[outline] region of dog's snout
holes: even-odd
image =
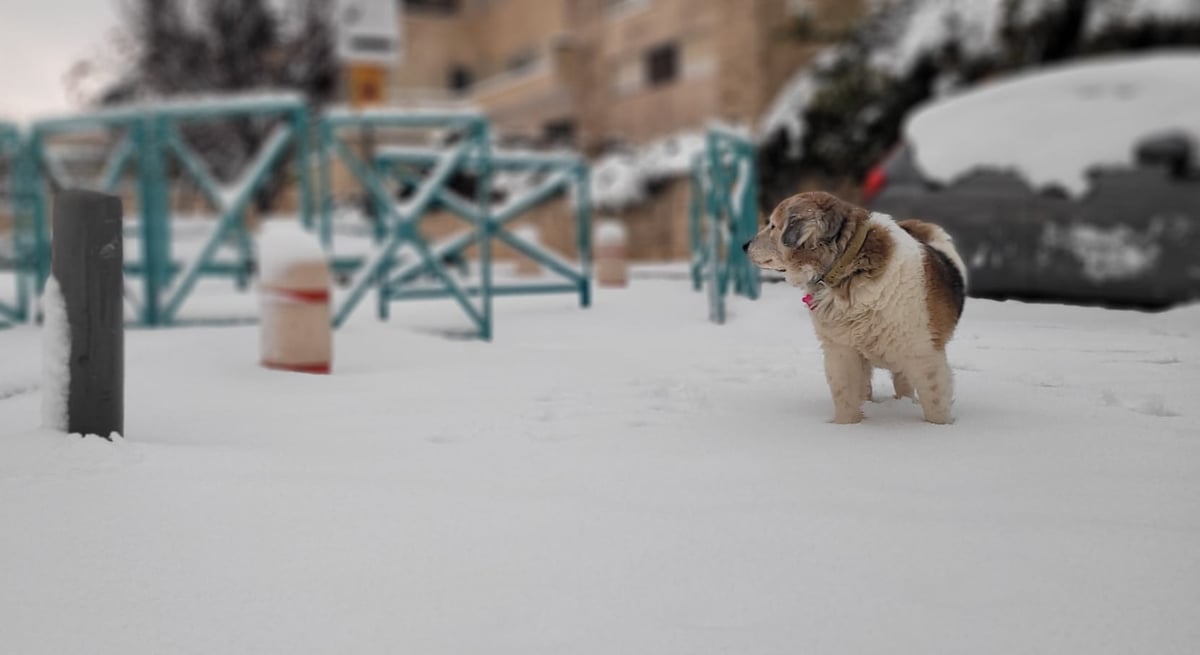
[[[743,252],[748,252],[749,246],[750,248],[751,241],[746,241],[748,242],[745,242],[742,248]]]

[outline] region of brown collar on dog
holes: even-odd
[[[861,221],[847,248],[826,273],[816,280],[817,283],[832,286],[838,284],[846,273],[850,265],[861,252],[870,228],[870,220]]]

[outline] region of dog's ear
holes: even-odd
[[[847,208],[844,204],[839,202],[827,209],[823,214],[819,222],[820,228],[820,240],[825,244],[830,244],[835,243],[842,233],[847,222],[848,216]]]
[[[781,242],[783,246],[790,248],[796,248],[804,241],[807,236],[807,232],[805,228],[805,221],[799,216],[795,214],[789,214],[781,236]]]

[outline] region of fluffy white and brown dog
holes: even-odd
[[[966,289],[966,270],[947,232],[934,224],[916,220],[894,221],[890,216],[873,213],[824,192],[804,192],[780,202],[756,236],[743,247],[756,266],[785,273],[788,282],[807,291],[804,301],[810,308],[815,331],[823,349],[826,376],[834,402],[834,423],[855,423],[863,420],[862,404],[870,398],[873,366],[891,371],[896,398],[918,398],[926,421],[943,424],[952,421],[953,382],[945,351],[962,313]]]

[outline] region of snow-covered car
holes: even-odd
[[[938,99],[914,111],[906,122],[902,141],[867,175],[863,188],[864,203],[872,209],[901,217],[919,217],[940,223],[953,235],[969,268],[971,293],[976,296],[1156,308],[1200,299],[1200,172],[1196,160],[1200,131],[1200,49],[1086,59],[993,81],[954,96]]]

